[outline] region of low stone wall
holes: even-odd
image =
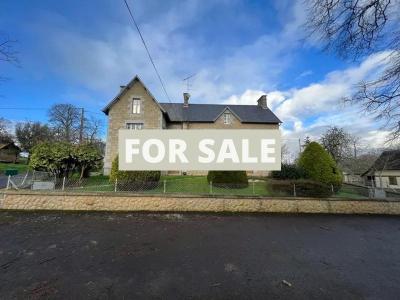
[[[315,213],[365,214],[383,214],[400,215],[400,202],[393,201],[373,200],[324,199],[302,198],[261,198],[239,197],[178,196],[168,195],[131,195],[114,193],[110,194],[76,193],[56,193],[9,191],[0,193],[0,209],[15,210],[48,210],[93,211],[135,211],[194,212],[240,212]]]

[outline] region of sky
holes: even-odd
[[[364,147],[380,147],[384,143],[387,133],[372,116],[364,113],[361,107],[343,102],[343,97],[349,95],[358,81],[371,78],[379,72],[384,64],[385,53],[374,53],[356,61],[340,59],[333,54],[324,52],[318,41],[307,39],[303,24],[306,18],[305,10],[302,0],[249,1],[241,0],[164,0],[128,0],[133,12],[160,73],[172,102],[183,102],[182,93],[187,90],[183,78],[194,75],[190,81],[191,103],[255,104],[260,95],[268,94],[268,105],[283,122],[281,127],[284,141],[294,154],[298,149],[298,140],[309,136],[315,140],[330,127],[338,125],[359,138]],[[0,74],[9,80],[0,83],[0,116],[15,122],[30,120],[46,122],[48,108],[55,103],[71,103],[79,107],[84,107],[89,116],[102,119],[106,127],[106,118],[100,110],[119,92],[119,86],[127,84],[137,73],[159,102],[168,102],[137,33],[133,26],[123,0],[72,0],[68,1],[38,0],[1,0],[0,5],[0,31],[14,39],[19,61],[17,66],[0,62]]]

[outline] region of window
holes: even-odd
[[[389,176],[389,185],[398,185],[397,182],[397,177],[393,176]]]
[[[141,110],[141,100],[138,98],[133,98],[132,107],[132,113],[135,114],[140,114]]]
[[[126,123],[126,129],[136,130],[140,130],[143,129],[143,123]]]
[[[231,124],[231,114],[229,112],[225,112],[227,113],[224,113],[224,124]]]

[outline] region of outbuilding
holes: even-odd
[[[18,160],[19,155],[21,151],[21,149],[13,142],[10,142],[6,143],[0,143],[0,162],[16,163]]]

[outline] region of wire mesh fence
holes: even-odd
[[[46,172],[36,172],[38,171],[8,177],[7,189],[22,190],[37,190],[71,192],[118,193],[149,194],[163,194],[167,195],[175,194],[188,195],[239,196],[276,197],[305,197],[326,198],[331,197],[351,199],[370,199],[374,198],[396,200],[400,200],[400,192],[394,191],[378,191],[369,187],[351,184],[343,184],[339,189],[333,186],[307,181],[274,180],[270,179],[250,179],[248,184],[217,183],[207,182],[206,177],[201,176],[163,177],[158,181],[145,181],[147,182],[117,180],[111,181],[108,177],[102,176],[96,176],[87,178],[67,177],[60,178]]]

